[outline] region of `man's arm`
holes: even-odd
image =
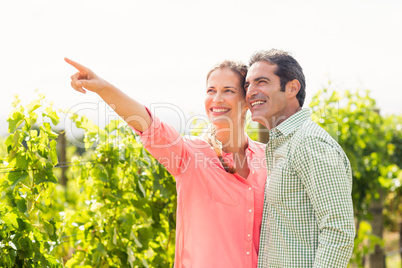
[[[352,254],[355,231],[353,208],[351,193],[351,174],[349,162],[341,149],[335,144],[331,144],[316,137],[307,137],[301,143],[299,147],[295,150],[294,159],[294,166],[301,178],[314,209],[317,222],[320,232],[318,239],[319,245],[316,253],[313,267],[346,267]]]

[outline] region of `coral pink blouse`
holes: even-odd
[[[227,173],[223,168],[213,148],[204,140],[197,138],[184,138],[171,126],[162,122],[148,111],[153,120],[149,128],[142,133],[138,133],[144,146],[176,179],[177,195],[177,209],[175,263],[175,268],[236,267],[257,267],[260,231],[263,207],[264,189],[266,177],[265,145],[248,139],[249,145],[246,151],[247,162],[250,172],[246,179],[237,174]],[[233,164],[233,154],[223,152],[223,156]]]

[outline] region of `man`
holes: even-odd
[[[352,201],[351,197],[352,181],[350,164],[344,152],[337,142],[324,130],[311,120],[309,109],[302,109],[305,96],[305,78],[301,67],[295,59],[286,52],[274,50],[256,52],[251,58],[249,71],[246,79],[247,101],[254,120],[266,126],[269,130],[269,139],[266,150],[268,176],[266,184],[263,220],[262,224],[258,267],[346,267],[352,252],[355,233]]]

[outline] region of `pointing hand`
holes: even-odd
[[[104,80],[96,75],[93,71],[86,67],[74,61],[67,58],[64,58],[66,62],[74,67],[78,70],[78,72],[71,76],[71,86],[76,90],[82,93],[87,93],[85,92],[84,88],[90,91],[98,93],[102,90],[107,87],[108,83]]]

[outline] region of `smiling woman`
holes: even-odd
[[[215,66],[208,74],[205,101],[205,108],[212,125],[211,132],[206,139],[188,139],[183,137],[171,126],[163,122],[146,108],[111,84],[101,78],[88,68],[71,60],[65,60],[79,71],[71,77],[71,86],[79,92],[84,93],[88,90],[95,92],[119,114],[133,129],[140,136],[145,148],[176,178],[177,198],[176,248],[175,253],[175,267],[257,267],[259,244],[259,235],[262,216],[266,170],[264,151],[265,145],[251,140],[244,131],[245,116],[247,109],[245,100],[244,81],[248,68],[243,64],[231,61],[225,61]]]
[[[207,78],[207,87],[205,101],[205,109],[209,118],[214,125],[223,125],[237,129],[244,125],[244,120],[247,109],[245,101],[245,93],[242,81],[238,80],[238,75],[230,69],[228,62],[227,61],[219,65],[222,66],[210,73]]]

